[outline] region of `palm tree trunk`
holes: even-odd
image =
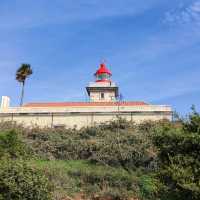
[[[22,106],[23,105],[24,93],[25,81],[23,81],[22,84],[22,88],[20,100],[20,106]]]

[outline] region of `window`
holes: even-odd
[[[64,129],[65,127],[65,125],[63,124],[57,124],[52,126],[56,129]]]
[[[97,76],[97,80],[108,80],[110,77],[111,76],[105,73],[102,74],[100,74]]]
[[[101,99],[104,99],[104,93],[101,93]]]

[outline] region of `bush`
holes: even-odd
[[[0,132],[0,158],[3,157],[7,156],[11,158],[28,157],[31,155],[31,151],[28,147],[19,137],[15,130],[11,130],[7,132]]]
[[[148,129],[143,130],[141,127],[135,125],[128,122],[120,121],[121,125],[116,122],[111,122],[111,124],[103,124],[98,127],[84,128],[80,130],[70,130],[72,129],[65,130],[43,129],[39,129],[30,131],[25,133],[24,135],[26,143],[30,145],[33,150],[43,159],[47,159],[52,160],[52,159],[71,160],[88,160],[92,162],[100,163],[104,165],[116,166],[120,166],[126,169],[135,169],[139,167],[147,169],[154,169],[154,162],[156,155],[153,147],[151,141],[150,133],[147,131]]]
[[[91,198],[97,196],[102,198],[106,197],[110,199],[125,199],[129,197],[134,197],[139,196],[139,179],[137,173],[129,173],[122,168],[117,168],[106,166],[99,165],[84,161],[81,160],[77,161],[33,161],[29,164],[41,169],[45,169],[45,172],[50,181],[55,182],[56,186],[55,196],[58,196],[58,190],[59,192],[60,196],[64,197],[66,194],[72,196],[76,196],[77,193],[83,193]]]
[[[177,127],[172,125],[172,124],[158,128],[154,137],[154,143],[158,150],[158,161],[159,169],[157,173],[161,183],[163,186],[161,189],[161,193],[164,194],[166,199],[179,200],[200,200],[200,158],[199,154],[200,150],[200,116],[196,113],[192,113],[188,120],[182,122],[182,127]]]
[[[140,197],[143,199],[149,199],[156,200],[158,195],[159,190],[159,186],[157,180],[154,178],[148,175],[142,175],[140,178],[139,182],[140,190]]]
[[[140,200],[160,199],[165,200],[200,200],[200,158],[199,154],[200,150],[200,116],[194,109],[188,119],[175,122],[164,121],[156,122],[146,122],[138,125],[121,119],[95,127],[87,128],[82,128],[81,130],[69,129],[52,129],[48,128],[42,129],[36,127],[25,129],[21,126],[14,124],[5,123],[0,125],[0,158],[9,157],[13,159],[12,166],[16,161],[17,165],[12,169],[15,171],[19,170],[16,176],[24,177],[28,168],[23,169],[20,163],[17,159],[22,158],[27,160],[33,152],[37,155],[37,160],[33,160],[38,163],[43,159],[52,161],[43,161],[47,164],[43,170],[48,178],[49,182],[55,182],[54,193],[54,199],[61,199],[70,194],[85,193],[89,196],[95,198],[123,199],[133,197],[140,197]],[[5,170],[1,167],[1,177],[6,177],[4,173],[10,173],[6,179],[11,193],[18,190],[14,188],[21,188],[18,194],[22,195],[23,191],[27,191],[25,184],[19,184],[19,179],[25,182],[25,178],[14,178],[12,183],[8,177],[12,177],[12,171],[11,167],[6,171],[6,164],[3,164]],[[0,183],[4,191],[8,185]],[[30,169],[32,170],[32,163],[29,159]],[[33,174],[38,171],[27,171]],[[5,199],[9,197],[0,196]],[[3,183],[4,179],[0,178]],[[17,132],[21,132],[20,136]],[[28,187],[33,183],[29,183]]]
[[[51,188],[49,185],[48,181],[41,172],[34,169],[30,167],[28,167],[24,161],[15,161],[8,159],[2,159],[0,163],[0,199],[3,200],[28,200],[26,199],[33,200],[51,200]]]

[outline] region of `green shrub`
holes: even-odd
[[[33,200],[51,200],[51,192],[50,194],[51,189],[49,185],[48,181],[42,173],[30,167],[28,167],[24,161],[19,161],[15,160],[15,161],[8,159],[2,159],[0,163],[0,199],[3,200],[28,200],[26,199]]]
[[[54,182],[54,198],[60,200],[66,196],[84,192],[88,194],[91,198],[97,198],[122,199],[134,197],[140,197],[140,200],[154,200],[158,199],[167,200],[200,200],[200,158],[199,154],[200,150],[200,115],[194,110],[188,119],[175,122],[164,121],[156,122],[146,122],[138,125],[121,119],[95,127],[83,128],[81,130],[69,129],[55,129],[45,128],[43,129],[36,127],[25,129],[21,126],[14,124],[5,123],[0,125],[0,158],[9,157],[16,161],[19,158],[28,159],[32,153],[36,154],[38,158],[52,161],[47,161],[33,160],[37,164],[36,168],[43,165],[42,170],[47,175],[49,182]],[[29,159],[30,168],[35,165]],[[23,186],[21,191],[26,190]],[[12,187],[11,191],[16,191]]]
[[[23,142],[22,141],[18,135],[15,130],[11,130],[7,132],[0,132],[0,158],[3,157],[7,156],[11,158],[28,157],[31,155],[31,151],[29,147]]]
[[[122,168],[116,168],[108,166],[104,166],[95,164],[92,164],[89,162],[79,160],[79,161],[34,161],[30,162],[29,161],[29,165],[37,167],[39,169],[43,169],[51,182],[54,182],[55,187],[54,196],[58,196],[58,192],[63,198],[66,195],[72,196],[72,197],[78,193],[83,193],[90,197],[98,196],[102,198],[105,197],[110,197],[110,199],[124,199],[130,197],[134,197],[139,196],[139,179],[137,173],[130,173]]]
[[[200,198],[200,140],[200,116],[196,112],[191,114],[188,120],[182,122],[183,126],[182,127],[178,127],[171,125],[163,126],[157,129],[155,133],[154,139],[154,143],[158,150],[158,163],[159,169],[157,172],[158,176],[163,187],[161,189],[161,193],[165,195],[165,199],[184,200],[199,200]]]
[[[148,175],[142,175],[140,178],[139,182],[140,190],[140,195],[142,199],[150,199],[155,200],[157,199],[158,191],[159,191],[158,184],[157,180]]]
[[[114,121],[109,124],[103,124],[98,127],[84,128],[80,130],[75,130],[69,129],[65,130],[43,129],[34,129],[29,131],[24,134],[25,142],[30,145],[33,150],[43,159],[47,159],[52,160],[52,159],[71,160],[88,160],[92,162],[100,163],[104,165],[116,166],[120,166],[127,170],[131,169],[135,169],[140,167],[146,169],[153,169],[156,155],[151,141],[150,133],[147,131],[148,129],[143,130],[142,128],[131,123],[130,122],[120,121],[121,125]]]

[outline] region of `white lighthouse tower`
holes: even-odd
[[[90,101],[93,102],[113,102],[117,101],[118,93],[118,87],[111,79],[112,73],[107,68],[104,62],[103,64],[100,64],[100,68],[98,69],[94,75],[95,75],[96,81],[94,82],[89,83],[89,85],[86,89],[89,96]]]

